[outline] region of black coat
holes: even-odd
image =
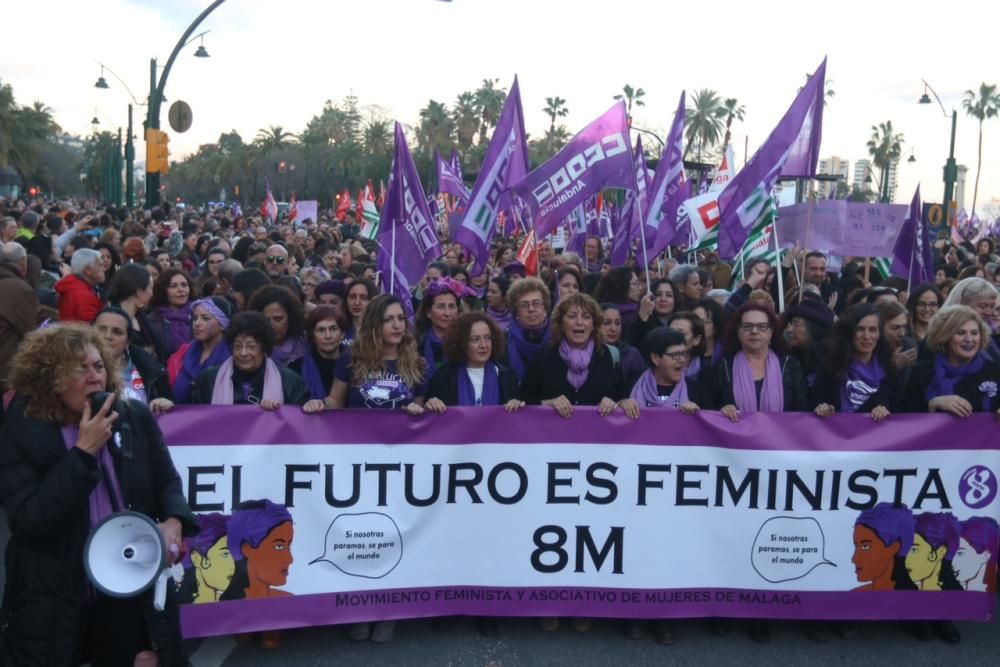
[[[464,366],[457,363],[449,363],[439,367],[430,378],[424,399],[439,398],[445,405],[452,406],[458,405],[458,383],[459,373],[464,372]],[[499,378],[499,404],[504,406],[509,400],[519,398],[520,394],[516,375],[510,368],[498,364]]]
[[[648,334],[656,328],[666,328],[654,311],[644,322],[638,315],[630,326],[628,332],[626,339],[629,344],[642,352],[645,339]]]
[[[809,410],[805,379],[801,366],[794,357],[778,354],[781,366],[784,397],[784,412],[804,412]],[[733,358],[729,357],[721,360],[715,367],[715,377],[714,386],[717,393],[717,399],[716,403],[720,408],[735,403],[733,392],[732,371]]]
[[[83,564],[83,549],[90,531],[89,496],[100,481],[96,458],[75,447],[67,451],[59,425],[27,417],[24,412],[25,402],[19,398],[11,407],[0,435],[0,491],[10,524],[11,537],[6,554],[6,587],[3,604],[3,630],[0,634],[0,665],[78,665],[76,641],[88,598],[89,587]],[[197,535],[198,529],[160,431],[148,408],[137,401],[129,401],[118,420],[130,426],[120,448],[110,448],[126,508],[159,521],[174,517],[181,521],[185,535]],[[169,586],[167,610],[154,611],[151,589],[141,596],[150,634],[162,665],[187,664],[181,648],[178,610]]]
[[[1000,365],[987,360],[979,372],[963,379],[955,387],[955,394],[967,400],[975,412],[994,412],[1000,408]],[[903,411],[918,413],[928,412],[928,401],[924,395],[934,378],[934,361],[918,363],[914,368],[908,384],[903,402]],[[990,389],[995,394],[991,398],[988,394]],[[984,391],[979,389],[985,384]]]
[[[303,405],[310,400],[309,390],[301,376],[286,368],[279,367],[282,385],[283,405]],[[197,378],[192,393],[191,404],[211,404],[214,386],[220,367],[216,366],[206,369]]]
[[[841,402],[841,388],[844,383],[844,378],[835,376],[825,369],[819,369],[816,374],[815,380],[810,393],[810,407],[814,409],[820,404],[826,403],[833,406],[837,413],[844,411]],[[876,392],[860,407],[854,412],[864,414],[870,413],[876,406],[882,406],[893,412],[897,404],[896,393],[899,387],[898,374],[887,369],[885,375]]]
[[[158,398],[163,398],[173,401],[173,397],[166,368],[153,356],[137,345],[130,345],[128,351],[130,359],[141,377],[145,386],[148,401],[152,401]]]
[[[567,379],[568,367],[561,357],[557,347],[549,346],[542,350],[529,367],[521,387],[522,399],[529,404],[539,404],[543,401],[565,395],[571,404],[597,406],[604,397],[618,401],[627,396],[625,389],[620,363],[616,365],[606,345],[595,346],[588,371],[588,377],[579,390],[572,388]]]

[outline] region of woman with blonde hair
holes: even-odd
[[[98,665],[146,664],[185,665],[175,593],[168,587],[165,611],[154,609],[152,589],[130,598],[111,598],[89,586],[84,567],[83,550],[90,531],[103,519],[126,508],[156,521],[171,554],[178,555],[183,535],[193,536],[198,530],[161,433],[149,409],[139,401],[117,399],[121,384],[118,359],[94,327],[73,323],[49,327],[27,335],[14,358],[9,383],[16,393],[0,433],[0,494],[12,528],[7,554],[0,665],[73,665],[88,662]],[[111,392],[96,411],[91,405],[95,393]],[[127,446],[110,446],[113,430],[127,439]]]
[[[946,412],[957,417],[966,417],[975,412],[996,412],[1000,418],[1000,399],[997,394],[1000,381],[1000,366],[985,355],[989,341],[989,333],[985,323],[976,311],[965,305],[949,305],[940,309],[929,324],[925,343],[933,354],[933,360],[920,363],[915,367],[907,389],[906,410],[910,412]]]

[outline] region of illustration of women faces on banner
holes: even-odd
[[[232,582],[235,570],[235,563],[229,549],[227,534],[229,516],[218,513],[208,513],[197,516],[201,533],[187,541],[188,551],[183,561],[184,579],[181,591],[181,600],[186,603],[206,603],[219,601]]]
[[[290,596],[289,592],[276,588],[286,584],[293,558],[291,550],[293,538],[293,523],[291,515],[285,506],[264,499],[246,501],[237,506],[228,523],[227,545],[235,564],[234,574],[230,585],[220,600],[251,599]]]
[[[909,574],[907,554],[911,551],[914,539],[915,521],[911,510],[904,505],[895,505],[883,502],[861,512],[856,520],[853,533],[854,551],[851,561],[854,565],[857,578],[863,585],[853,590],[870,591],[913,590],[917,588]]]
[[[915,532],[912,545],[906,557],[906,569],[919,590],[926,591],[953,590],[964,590],[956,578],[952,563],[960,544],[960,522],[950,513],[945,512],[939,513],[928,512],[915,516]]]
[[[989,517],[971,517],[961,523],[959,546],[952,561],[952,566],[956,578],[965,590],[995,593],[998,564],[998,550],[1000,539],[1000,529],[996,520]]]

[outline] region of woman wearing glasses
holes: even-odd
[[[274,332],[264,315],[254,311],[240,312],[233,317],[225,331],[224,340],[233,355],[220,365],[204,371],[197,377],[191,403],[219,405],[243,405],[254,404],[265,410],[275,410],[283,404],[304,405],[309,399],[309,392],[303,380],[292,371],[278,366],[269,357],[274,345]]]
[[[631,397],[640,408],[664,408],[676,410],[689,415],[703,408],[712,409],[713,403],[709,390],[694,377],[688,377],[686,372],[691,358],[689,346],[683,333],[674,329],[660,328],[649,333],[644,344],[643,352],[648,368],[639,378],[631,392]]]
[[[544,283],[535,278],[524,278],[510,285],[507,296],[509,310],[514,313],[514,318],[507,333],[507,346],[508,364],[522,382],[528,368],[546,346],[550,339],[550,323],[547,316],[551,306],[550,294]]]
[[[918,286],[910,293],[907,304],[913,336],[918,342],[923,342],[926,336],[929,323],[941,306],[944,300],[936,285],[925,283]]]
[[[748,303],[739,309],[730,320],[724,339],[725,357],[716,367],[716,385],[721,410],[731,421],[737,422],[742,414],[756,412],[800,412],[808,410],[805,382],[801,366],[794,358],[786,354],[781,336],[775,334],[777,321],[772,309],[758,303]]]

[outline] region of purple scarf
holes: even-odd
[[[485,313],[494,320],[501,331],[506,331],[510,326],[513,320],[513,316],[509,310],[497,311],[487,306],[485,309]]]
[[[200,362],[203,347],[200,341],[194,341],[187,349],[182,360],[181,368],[176,377],[172,390],[176,403],[189,403],[191,396],[191,389],[200,373],[210,367],[219,366],[227,359],[231,357],[231,353],[224,340],[220,340],[209,355],[204,363]]]
[[[422,355],[427,363],[428,372],[431,374],[440,364],[435,358],[435,351],[437,351],[443,356],[442,348],[443,342],[433,329],[433,327],[429,327],[425,333],[422,349]]]
[[[157,309],[157,313],[164,325],[164,332],[167,339],[168,349],[171,354],[182,345],[191,341],[193,336],[191,330],[192,305],[190,302],[179,308],[175,308],[168,306],[162,306]]]
[[[213,388],[211,401],[211,405],[234,405],[233,374],[234,370],[233,361],[231,357],[220,366]],[[283,394],[281,376],[277,365],[270,358],[264,358],[265,370],[262,400],[271,400],[283,402]]]
[[[960,366],[952,366],[948,364],[946,355],[938,353],[935,357],[934,368],[934,376],[930,384],[925,391],[925,399],[929,401],[936,397],[955,394],[955,386],[964,379],[981,371],[984,361],[982,353],[978,354],[971,362]],[[988,397],[986,407],[988,412]]]
[[[855,359],[851,360],[841,385],[840,408],[842,412],[853,413],[862,407],[878,390],[885,376],[884,371],[877,359],[873,355],[868,364],[864,364]]]
[[[89,496],[89,516],[91,528],[95,527],[99,522],[114,512],[116,507],[120,510],[125,507],[121,490],[115,470],[113,460],[106,444],[95,456],[100,473],[105,483],[98,483],[91,492]],[[75,447],[79,434],[79,425],[68,425],[61,428],[64,443],[68,452]],[[113,502],[110,496],[112,492],[116,496]]]
[[[302,358],[302,376],[309,390],[311,399],[323,399],[329,394],[323,383],[321,375],[314,355],[318,356],[318,353],[312,347]]]
[[[583,349],[572,348],[565,339],[560,344],[558,350],[560,356],[567,366],[567,381],[575,390],[579,390],[587,380],[591,360],[594,350],[594,342],[591,338]]]
[[[685,378],[697,378],[702,368],[702,360],[700,356],[694,356],[688,365],[685,369],[683,374]]]
[[[668,397],[661,397],[658,391],[656,379],[651,369],[647,369],[638,379],[631,392],[630,397],[642,407],[648,407],[677,409],[689,400],[686,381],[683,375]]]
[[[614,304],[620,314],[622,322],[622,331],[627,332],[632,324],[637,319],[638,313],[638,305],[634,303],[625,303],[621,304]]]
[[[753,374],[746,356],[742,351],[738,352],[733,359],[733,389],[734,401],[738,409],[743,412],[783,412],[784,406],[784,396],[781,365],[777,355],[769,348],[759,404],[757,399]]]
[[[469,376],[467,368],[464,364],[458,367],[457,392],[458,406],[494,406],[500,404],[499,387],[499,370],[493,362],[487,362],[484,368],[484,377],[481,397],[479,402],[476,402],[475,389]]]
[[[304,338],[288,336],[280,345],[276,344],[274,347],[270,357],[279,367],[287,367],[290,363],[306,356],[307,348]]]
[[[523,380],[528,366],[542,349],[548,344],[551,336],[549,321],[545,321],[541,328],[532,331],[542,331],[543,335],[539,343],[532,343],[526,339],[524,330],[515,318],[508,331],[508,358],[511,366],[519,380]]]

